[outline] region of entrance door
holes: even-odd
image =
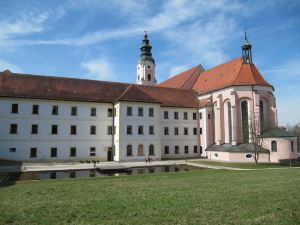
[[[113,161],[113,154],[112,150],[108,150],[107,153],[107,161]]]

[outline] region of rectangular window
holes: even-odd
[[[94,147],[90,147],[90,156],[92,156],[92,157],[96,156],[96,148]]]
[[[17,134],[17,124],[10,124],[10,134]]]
[[[202,113],[199,114],[200,120],[202,119]]]
[[[76,135],[77,131],[77,129],[76,125],[71,125],[70,135],[71,134],[72,135]]]
[[[70,150],[70,157],[76,157],[76,148],[75,147],[71,147]]]
[[[114,129],[113,126],[108,126],[107,129],[107,134],[110,135],[115,134],[115,130],[116,130],[114,125]]]
[[[197,153],[198,149],[197,150],[197,146],[194,146],[194,153]]]
[[[92,107],[91,110],[91,114],[89,114],[93,117],[96,117],[97,112],[96,114],[96,108]]]
[[[139,135],[143,135],[143,126],[138,126],[138,133]]]
[[[184,129],[184,135],[188,135],[188,128],[186,126]]]
[[[178,112],[174,112],[174,119],[178,120]]]
[[[202,133],[202,128],[200,128],[200,136]]]
[[[132,116],[132,107],[127,107],[127,116]]]
[[[196,135],[197,135],[197,128],[193,128],[193,134]]]
[[[193,120],[197,120],[197,113],[193,113]]]
[[[154,109],[153,108],[149,108],[149,117],[154,117]]]
[[[188,113],[186,112],[184,112],[183,120],[184,118],[184,120],[188,120]]]
[[[12,104],[11,107],[11,113],[17,114],[18,112],[18,104]]]
[[[149,135],[154,135],[154,126],[149,126]]]
[[[112,108],[108,108],[107,115],[108,117],[112,117],[113,115],[113,109]]]
[[[32,108],[32,114],[39,114],[39,105],[33,105]]]
[[[71,116],[77,116],[77,107],[71,107]]]
[[[138,116],[143,116],[143,108],[142,107],[138,107]]]
[[[179,154],[179,146],[175,146],[175,151],[174,152],[175,154]]]
[[[291,141],[291,151],[294,152],[294,141]]]
[[[180,128],[176,127],[174,129],[174,135],[179,135],[179,129]]]
[[[202,154],[202,146],[200,146],[200,154]]]
[[[131,125],[127,125],[127,135],[132,135],[132,126]]]
[[[15,153],[13,152],[16,152],[16,148],[11,148],[10,147],[9,152]]]
[[[208,115],[208,119],[212,118],[211,117],[209,113]]]
[[[52,125],[51,130],[51,134],[58,134],[58,125]]]
[[[30,158],[36,158],[37,156],[37,148],[31,148],[30,151]]]
[[[90,134],[92,135],[96,135],[96,126],[92,125],[91,127],[90,125]]]
[[[32,134],[38,134],[38,125],[36,124],[32,124],[31,133]]]
[[[189,153],[189,146],[184,146],[184,153],[187,154]]]
[[[52,106],[52,115],[58,115],[59,114],[58,110],[58,106]]]
[[[169,118],[168,114],[169,116],[168,111],[164,111],[164,119],[168,119]]]
[[[164,148],[164,152],[165,154],[169,154],[169,146],[165,146]]]
[[[52,147],[51,150],[51,156],[52,158],[56,158],[57,156],[57,148],[56,147]]]
[[[170,128],[166,127],[164,129],[164,135],[169,135],[169,129]]]

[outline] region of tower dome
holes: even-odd
[[[141,51],[137,66],[137,84],[152,85],[156,85],[157,83],[155,76],[155,61],[152,55],[151,51],[152,47],[150,44],[146,30],[144,33],[144,37],[141,44],[140,51]]]

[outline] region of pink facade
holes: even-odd
[[[220,91],[216,93],[211,95],[213,103],[214,121],[214,127],[209,128],[214,130],[214,142],[218,145],[226,143],[231,143],[235,145],[242,143],[244,143],[242,133],[242,116],[241,103],[246,100],[248,107],[248,117],[249,131],[251,135],[250,129],[254,125],[259,132],[260,128],[260,120],[261,116],[260,107],[260,103],[264,104],[263,105],[263,116],[265,125],[265,129],[277,126],[277,117],[276,110],[275,97],[270,93],[270,89],[262,90],[256,90],[252,91],[252,87],[243,87],[244,90],[237,90],[240,88],[233,88],[229,90]],[[230,107],[231,115],[231,121],[229,120],[228,107]],[[233,137],[229,138],[230,134]],[[251,136],[250,141],[251,143]],[[229,123],[230,121],[231,125]]]

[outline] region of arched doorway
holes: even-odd
[[[141,143],[138,147],[138,156],[143,156],[144,154],[144,149],[142,144]]]

